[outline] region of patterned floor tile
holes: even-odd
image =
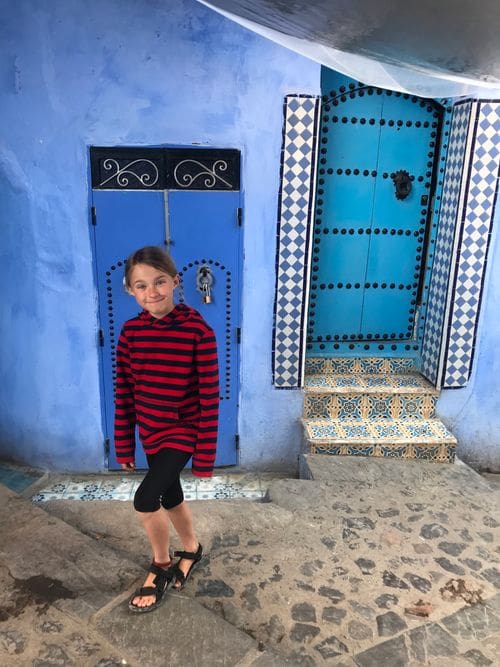
[[[181,477],[185,500],[198,500],[242,498],[255,500],[263,497],[269,483],[272,479],[285,477],[277,473],[231,473],[220,475],[215,475],[211,478],[195,478],[191,472],[184,472]],[[50,500],[79,500],[83,501],[100,500],[111,500],[130,501],[142,480],[142,475],[136,474],[131,478],[127,477],[105,477],[86,480],[82,477],[70,478],[50,484],[32,497],[32,502],[44,502]]]

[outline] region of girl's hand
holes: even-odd
[[[135,470],[135,462],[129,462],[125,463],[122,463],[120,464],[122,469],[127,471],[131,471]]]

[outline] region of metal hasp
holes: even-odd
[[[211,290],[214,280],[212,272],[209,266],[203,265],[198,268],[196,276],[196,283],[197,289],[202,295],[203,303],[208,304],[212,302],[211,294]]]
[[[394,183],[396,191],[395,195],[398,200],[403,200],[407,198],[411,191],[412,187],[411,177],[407,170],[400,170],[390,175]]]

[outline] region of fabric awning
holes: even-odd
[[[409,0],[405,3],[392,0],[210,0],[197,0],[228,18],[257,33],[322,64],[368,84],[432,98],[475,96],[480,97],[500,97],[500,0]]]

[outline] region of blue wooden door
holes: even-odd
[[[164,247],[172,240],[170,249],[181,275],[183,287],[176,297],[176,301],[184,301],[200,311],[216,332],[219,350],[221,379],[221,417],[216,465],[232,465],[237,463],[236,441],[237,427],[239,351],[237,341],[240,316],[240,230],[238,223],[239,192],[189,192],[93,190],[95,256],[95,270],[98,290],[102,379],[101,388],[105,434],[109,445],[109,468],[115,469],[120,467],[115,458],[113,438],[115,356],[116,344],[123,322],[138,313],[139,308],[135,300],[126,293],[123,286],[124,262],[130,253],[145,245],[158,245]],[[213,268],[214,280],[211,304],[205,306],[192,278],[196,268],[204,261]],[[147,468],[145,456],[137,438],[136,463],[138,468]]]
[[[323,104],[312,264],[308,338],[308,350],[329,352],[363,341],[403,343],[413,338],[429,208],[431,201],[432,179],[439,123],[439,112],[433,103],[356,83],[328,70],[324,75],[323,85],[325,93]]]
[[[176,261],[181,280],[181,285],[177,295],[179,301],[184,301],[198,310],[215,331],[217,340],[220,376],[220,405],[217,465],[227,465],[236,463],[235,442],[237,431],[239,348],[240,296],[240,228],[238,222],[239,192],[171,191],[169,195],[168,205],[172,245],[170,249]],[[207,268],[212,280],[209,303],[205,303],[203,297],[197,286],[197,278],[199,271]]]

